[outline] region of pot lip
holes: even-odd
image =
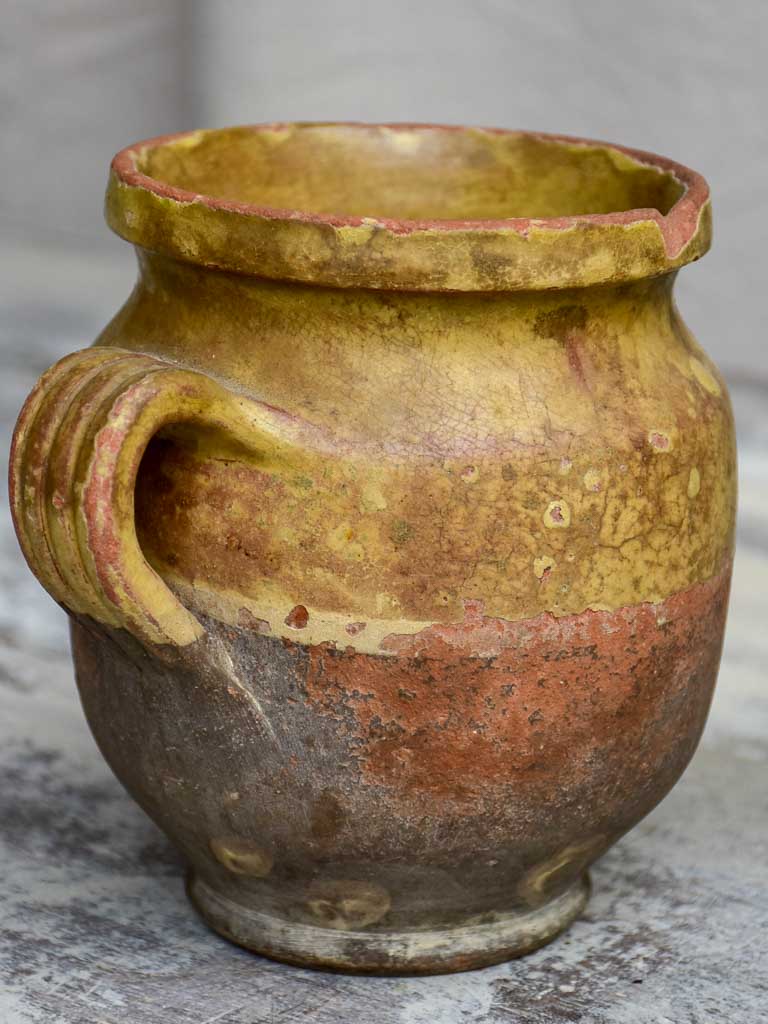
[[[634,270],[617,268],[605,280],[630,280],[665,272],[697,259],[710,247],[709,188],[702,175],[664,156],[605,141],[576,136],[521,130],[412,122],[298,121],[276,122],[182,132],[145,139],[120,150],[112,160],[107,199],[107,221],[114,230],[128,241],[210,266],[309,282],[378,287],[410,287],[424,291],[423,272],[436,290],[452,290],[450,273],[444,289],[425,265],[425,239],[431,239],[433,255],[450,241],[502,242],[512,236],[530,243],[536,239],[562,240],[576,231],[606,236],[645,227],[656,236],[655,253],[635,262]],[[181,143],[194,144],[202,138],[231,131],[274,132],[334,127],[346,131],[437,132],[521,136],[564,145],[606,149],[673,177],[683,188],[682,193],[665,215],[655,208],[640,207],[621,211],[540,218],[470,219],[416,219],[326,214],[307,210],[264,206],[189,191],[145,174],[137,165],[148,149]],[[145,211],[166,220],[173,217],[179,230],[185,220],[194,235],[190,208],[225,217],[231,227],[236,217],[240,229],[259,228],[254,247],[262,252],[271,232],[295,231],[294,244],[303,242],[305,267],[271,267],[269,259],[228,258],[223,251],[194,252],[196,246],[185,246],[182,230],[160,232],[147,230],[149,218],[137,218],[124,201],[126,191],[144,193],[150,202]],[[308,240],[322,240],[327,251],[329,242],[350,241],[355,233],[367,238],[375,233],[378,246],[402,258],[401,273],[367,274],[353,271],[359,260],[347,259],[337,250],[324,261],[337,264],[323,269]],[[483,273],[458,275],[458,290],[489,290],[522,287],[563,287],[563,281],[548,282],[546,272],[541,281],[496,280],[486,272],[488,288],[482,281]],[[555,249],[550,255],[562,258]]]

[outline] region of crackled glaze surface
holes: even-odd
[[[676,268],[699,257],[709,242],[707,190],[699,176],[659,158],[576,140],[439,128],[273,127],[177,137],[135,147],[116,158],[108,203],[110,222],[140,247],[140,277],[133,294],[96,343],[49,370],[23,410],[12,460],[12,495],[24,554],[52,594],[72,612],[78,681],[91,728],[117,776],[183,850],[194,871],[192,893],[210,921],[245,944],[288,959],[362,970],[451,970],[497,961],[545,942],[572,918],[585,868],[668,792],[690,758],[704,724],[720,657],[732,557],[735,491],[733,428],[725,385],[680,319],[671,294]],[[343,151],[357,154],[346,174],[372,173],[345,208],[321,173],[288,192],[281,176],[312,151],[325,168]],[[451,151],[451,190],[473,196],[462,218],[450,200],[430,199],[423,184]],[[414,194],[400,221],[392,221],[388,181]],[[412,933],[443,930],[439,951],[416,944]],[[240,195],[228,169],[238,153],[248,169]],[[543,168],[542,183],[525,191],[534,161]],[[300,949],[307,928],[320,929],[311,949]],[[579,191],[596,174],[604,189]]]

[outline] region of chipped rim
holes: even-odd
[[[697,172],[664,156],[604,141],[573,136],[507,129],[419,123],[311,122],[274,122],[236,127],[255,132],[332,128],[348,131],[430,131],[519,136],[567,145],[609,149],[676,179],[685,190],[666,214],[652,208],[545,218],[467,219],[415,219],[323,214],[307,210],[262,206],[186,190],[145,174],[137,166],[149,149],[224,133],[233,129],[208,129],[170,134],[139,141],[119,151],[112,160],[106,203],[107,222],[116,233],[134,244],[202,265],[273,278],[341,286],[427,290],[494,290],[553,288],[632,280],[668,272],[701,257],[711,243],[710,193],[706,180]],[[580,272],[586,236],[593,251],[607,254],[597,270]]]

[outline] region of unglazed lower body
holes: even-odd
[[[657,606],[589,613],[560,623],[557,644],[547,618],[539,652],[532,622],[525,626],[529,641],[489,660],[455,654],[370,656],[294,643],[206,619],[206,640],[183,649],[145,649],[126,633],[81,620],[73,626],[73,647],[83,705],[97,741],[118,778],[184,854],[190,866],[190,896],[207,922],[222,935],[261,954],[298,964],[377,973],[436,973],[473,968],[516,957],[549,941],[576,917],[587,899],[587,867],[658,802],[683,771],[703,729],[718,661],[729,574],[723,575]],[[374,693],[393,704],[387,715],[370,711]],[[411,707],[431,699],[430,712]]]
[[[207,923],[220,935],[259,954],[290,964],[357,973],[394,974],[438,974],[482,968],[524,955],[548,943],[570,925],[586,905],[591,890],[587,873],[558,896],[535,910],[484,915],[480,918],[442,928],[425,928],[400,931],[383,928],[372,931],[357,929],[351,924],[336,928],[320,927],[276,917],[228,898],[191,873],[188,879],[188,893],[193,904]]]

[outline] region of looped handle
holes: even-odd
[[[97,347],[66,356],[43,375],[22,409],[14,434],[10,468],[10,497],[14,522],[22,550],[33,572],[52,596],[69,610],[129,631],[142,641],[154,644],[186,645],[204,636],[203,627],[147,562],[137,539],[134,518],[134,488],[141,458],[152,435],[168,424],[195,422],[221,430],[246,448],[278,442],[273,423],[264,424],[265,408],[230,391],[202,373],[174,367],[153,357],[120,349]]]

